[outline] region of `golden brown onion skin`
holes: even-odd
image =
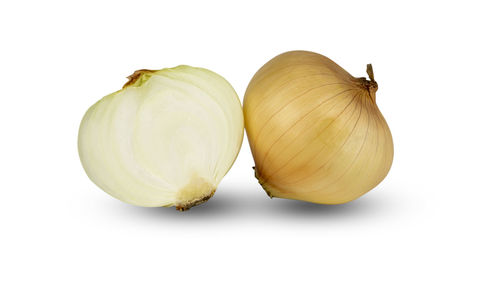
[[[277,56],[264,65],[253,77],[245,93],[243,106],[246,130],[255,163],[255,174],[259,182],[270,196],[308,201],[323,204],[340,204],[356,199],[373,188],[383,180],[389,172],[393,158],[393,143],[390,130],[375,102],[376,82],[363,78],[355,78],[327,57],[312,52],[302,51],[291,51]]]

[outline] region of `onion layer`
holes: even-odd
[[[373,77],[373,72],[369,64],[367,71],[371,80],[363,78],[355,78],[327,57],[315,53],[303,51],[293,51],[279,55],[267,63],[256,73],[248,86],[244,99],[245,126],[255,163],[255,175],[269,196],[301,200],[324,204],[340,204],[356,199],[373,188],[385,178],[391,166],[393,158],[393,143],[391,133],[387,124],[376,104],[375,96],[378,86]]]
[[[215,73],[205,69],[186,66],[179,66],[174,68],[154,71],[148,70],[139,70],[129,77],[129,82],[120,90],[101,99],[88,110],[81,123],[78,140],[79,155],[83,166],[90,179],[104,191],[121,200],[135,205],[153,207],[175,205],[180,211],[208,200],[213,194],[218,184],[231,167],[237,156],[241,146],[243,135],[243,116],[240,102],[234,90],[226,80]]]

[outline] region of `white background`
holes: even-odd
[[[2,1],[0,5],[0,106],[0,163],[1,167],[0,226],[0,280],[190,280],[196,278],[212,280],[315,280],[499,280],[500,248],[499,116],[500,88],[499,8],[494,1],[384,1],[337,3],[333,1],[247,1],[115,1]],[[79,162],[76,143],[79,123],[86,109],[103,96],[121,88],[129,74],[141,68],[156,69],[184,64],[212,69],[230,81],[242,99],[248,82],[260,66],[279,53],[296,49],[315,51],[328,56],[355,76],[365,76],[365,65],[372,62],[379,87],[377,102],[392,130],[395,146],[394,164],[387,178],[376,188],[358,200],[344,205],[326,206],[267,197],[253,176],[253,161],[245,139],[238,159],[210,201],[182,214],[171,208],[141,208],[125,204],[105,194],[88,179]]]

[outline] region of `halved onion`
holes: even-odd
[[[239,152],[243,136],[243,116],[240,102],[233,88],[225,79],[213,72],[206,69],[187,66],[179,66],[174,68],[153,71],[149,70],[139,70],[129,77],[129,82],[119,91],[104,97],[89,109],[82,120],[79,132],[78,146],[81,162],[89,178],[104,191],[121,200],[135,205],[152,207],[161,206],[176,206],[180,211],[208,200],[214,193],[217,186],[234,162]]]

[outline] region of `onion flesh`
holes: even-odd
[[[154,207],[175,205],[180,211],[208,200],[213,194],[217,186],[234,162],[239,152],[243,136],[243,118],[241,104],[233,88],[224,78],[209,70],[187,66],[179,66],[174,68],[154,71],[148,70],[139,70],[129,77],[129,82],[119,91],[105,97],[88,109],[81,123],[78,140],[79,155],[83,166],[90,179],[104,191],[125,202],[140,206]]]

